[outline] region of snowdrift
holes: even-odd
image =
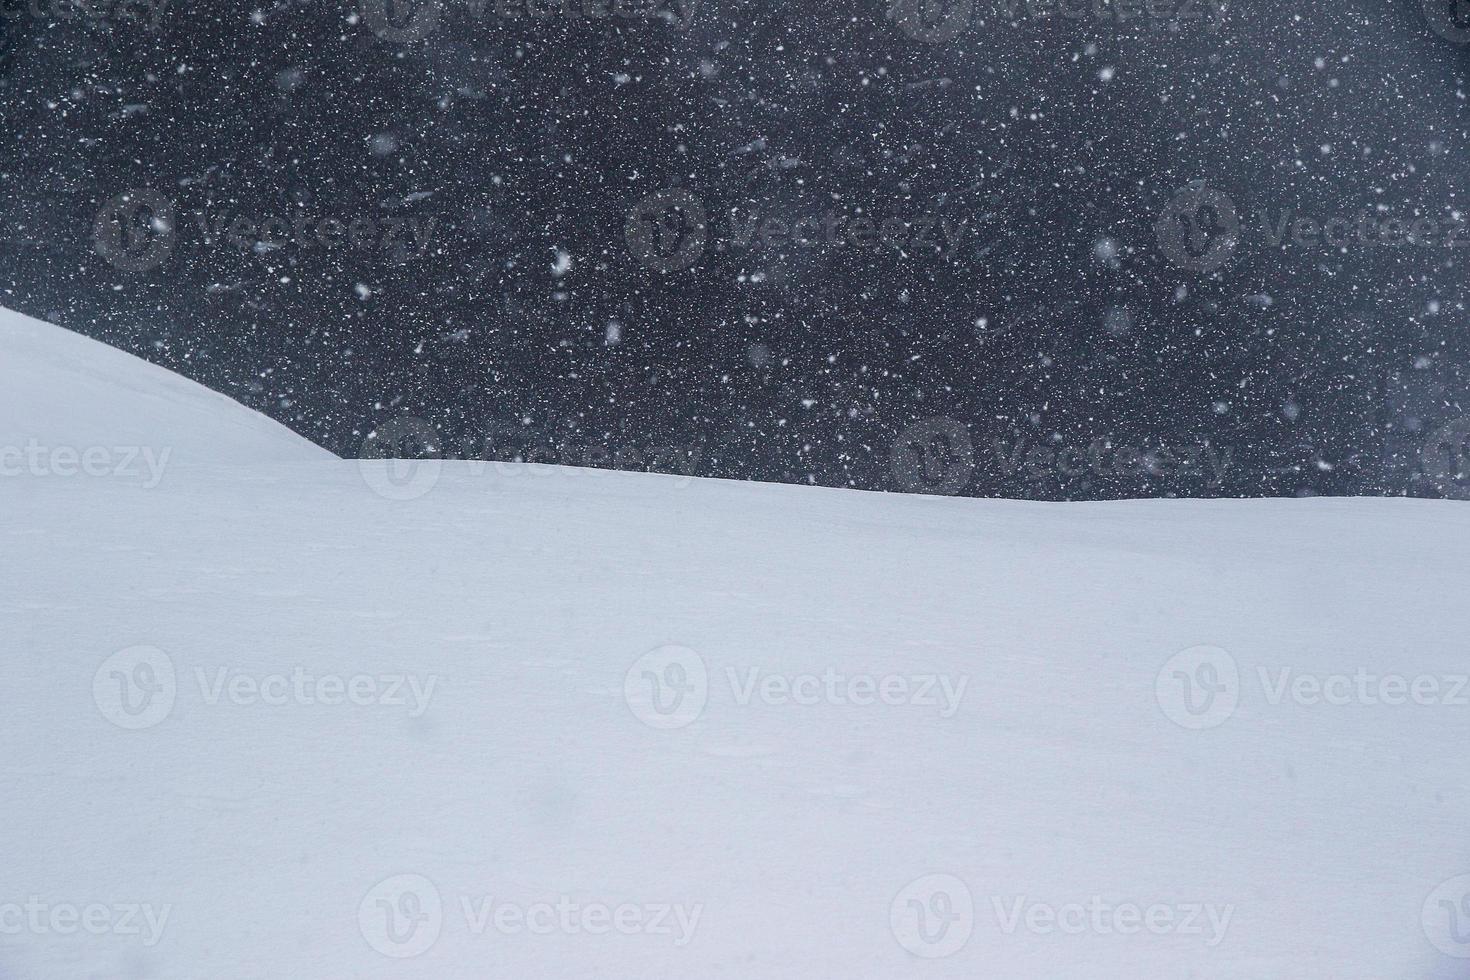
[[[58,449],[65,459],[94,449],[93,461],[100,460],[104,449],[120,460],[123,449],[134,450],[139,470],[145,446],[160,458],[167,452],[169,463],[294,461],[330,459],[335,457],[272,420],[177,374],[80,335],[11,311],[0,309],[0,445],[24,450],[10,458],[11,469],[23,464],[29,475],[44,475]]]
[[[333,461],[238,405],[56,329],[11,317],[0,331],[5,417],[0,443],[186,446],[213,461],[149,481],[23,472],[0,480],[7,641],[0,777],[6,803],[0,854],[0,977],[850,978],[1455,978],[1470,962],[1470,754],[1467,749],[1470,506],[1419,500],[1189,501],[1057,505],[897,496],[508,464]]]

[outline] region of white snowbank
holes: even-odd
[[[1470,754],[1467,747],[1470,507],[1454,502],[1355,500],[1046,504],[909,497],[541,467],[445,464],[412,501],[375,493],[391,462],[275,462],[299,448],[235,406],[60,332],[0,332],[0,357],[43,409],[4,423],[7,441],[45,425],[46,438],[82,443],[157,420],[164,441],[240,434],[220,465],[183,468],[152,488],[125,479],[0,479],[0,542],[8,559],[0,607],[10,625],[0,754],[0,977],[851,978],[1359,978],[1464,976],[1470,939]],[[11,366],[16,347],[52,380],[39,386]],[[92,351],[87,370],[68,370],[74,350]],[[71,418],[46,414],[73,392]],[[242,454],[258,433],[261,464]]]
[[[80,335],[9,310],[0,309],[0,447],[34,448],[8,460],[27,469],[52,466],[54,455],[105,449],[120,460],[119,448],[138,449],[139,469],[144,446],[161,458],[167,450],[170,462],[291,461],[333,458],[331,454],[264,416],[172,372]]]

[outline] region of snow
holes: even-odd
[[[0,446],[170,446],[181,463],[157,481],[23,472],[0,479],[8,654],[0,779],[7,805],[0,863],[0,977],[762,977],[1374,978],[1463,976],[1470,897],[1470,777],[1464,689],[1470,508],[1446,500],[1334,499],[1053,504],[890,495],[528,465],[336,460],[241,406],[144,363],[35,321],[0,319]]]
[[[333,456],[264,416],[247,409],[223,395],[105,345],[24,315],[0,308],[0,447],[13,447],[23,453],[33,443],[46,457],[69,448],[82,455],[88,448],[109,450],[149,448],[161,458],[168,451],[171,462],[283,462],[329,459]]]

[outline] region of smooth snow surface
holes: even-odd
[[[54,449],[108,449],[119,464],[125,448],[168,450],[168,463],[251,461],[295,461],[335,457],[272,420],[177,374],[56,326],[0,308],[0,447],[14,447],[24,453],[28,445],[39,447],[20,459],[9,458],[9,469],[20,466],[30,473],[36,458],[49,473]]]
[[[1470,972],[1469,820],[1470,506],[1405,500],[1171,501],[1060,505],[895,496],[545,467],[320,460],[295,437],[222,398],[57,330],[9,320],[0,331],[5,444],[142,445],[217,449],[211,463],[170,469],[159,479],[21,472],[0,479],[3,614],[9,624],[1,730],[0,977],[9,978],[965,978],[1453,978]]]

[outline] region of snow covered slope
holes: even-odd
[[[56,450],[94,451],[93,460],[100,461],[103,448],[119,458],[124,447],[137,450],[138,468],[142,471],[144,447],[161,457],[168,452],[168,462],[294,461],[334,457],[277,423],[219,394],[173,373],[95,341],[12,311],[0,309],[0,445],[32,450],[10,460],[12,468],[22,463],[28,470],[50,465]]]
[[[544,467],[281,460],[299,447],[216,402],[218,429],[261,435],[261,456],[181,468],[153,487],[134,480],[9,476],[0,481],[5,712],[0,718],[0,978],[890,978],[1452,978],[1470,967],[1469,602],[1470,506],[1413,500],[1195,501],[1060,505],[894,496]],[[119,399],[84,404],[104,416],[177,403],[186,388],[122,360],[65,380]],[[36,418],[51,438],[83,443],[110,423],[79,410],[72,419]],[[18,341],[32,362],[63,364],[73,339],[33,332]],[[48,412],[65,388],[31,390]]]

